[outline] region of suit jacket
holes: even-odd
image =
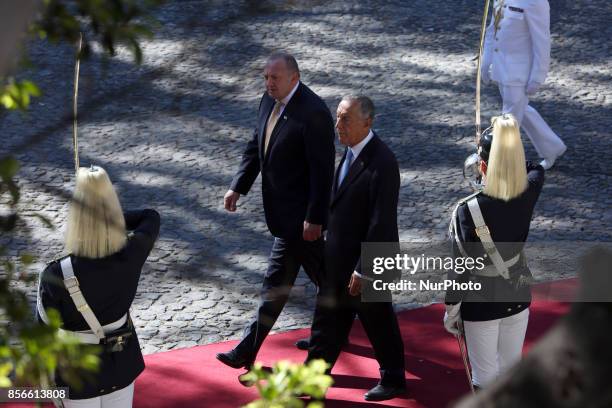
[[[142,268],[150,252],[159,233],[160,217],[156,210],[147,210],[125,212],[126,228],[133,232],[124,247],[118,252],[103,258],[94,259],[71,255],[71,261],[83,295],[102,326],[118,320],[128,312],[135,296]],[[70,398],[75,399],[91,398],[107,394],[129,385],[144,369],[144,361],[136,333],[134,331],[123,352],[115,353],[101,353],[100,371],[92,374],[93,382],[86,381],[82,389],[70,388]],[[63,323],[62,329],[73,331],[89,330],[89,326],[75,306],[64,284],[60,264],[57,260],[48,264],[41,276],[39,294],[44,309],[54,308],[59,312]],[[58,386],[67,386],[66,382],[58,372],[55,379]],[[37,318],[42,321],[40,314]]]
[[[533,211],[543,186],[544,178],[544,169],[539,165],[527,163],[528,187],[520,196],[506,202],[481,193],[476,196],[486,224],[502,258],[507,261],[520,253],[528,236]],[[476,321],[491,320],[506,317],[517,313],[529,306],[530,290],[528,286],[518,290],[502,277],[472,277],[469,271],[459,275],[449,271],[449,278],[464,282],[477,279],[482,285],[481,292],[469,291],[464,293],[448,290],[446,296],[446,301],[452,304],[462,299],[461,313],[464,320]],[[474,258],[484,256],[485,252],[476,233],[474,223],[466,202],[458,207],[456,217],[459,239],[470,256]],[[525,265],[522,261],[510,268],[510,276],[520,272]],[[498,301],[501,299],[517,299],[516,302]],[[487,257],[484,265],[492,265]],[[454,241],[455,253],[459,252]]]
[[[260,102],[257,125],[244,153],[239,169],[231,184],[231,189],[246,196],[260,171],[262,175],[262,191],[265,216],[269,230],[274,236],[286,239],[301,239],[304,221],[325,226],[327,222],[327,210],[333,178],[335,153],[334,140],[334,126],[331,114],[324,101],[305,85],[301,83],[285,108],[272,133],[266,154],[264,154],[264,143],[267,122],[276,101],[265,93]]]
[[[371,268],[362,267],[360,260],[362,242],[399,242],[397,219],[397,210],[400,182],[399,168],[395,156],[382,140],[375,133],[373,138],[366,144],[360,154],[354,161],[341,185],[337,185],[339,172],[346,157],[346,151],[336,173],[330,207],[329,223],[326,237],[325,256],[326,268],[334,281],[338,284],[346,284],[354,270],[367,276],[372,276]]]
[[[494,18],[491,19],[491,23],[486,30],[483,63],[485,69],[491,69],[491,79],[503,85],[524,85],[530,81],[544,83],[549,69],[551,41],[550,36],[550,15],[549,4],[547,0],[505,0],[503,7],[503,16],[497,33],[495,33]],[[495,7],[500,6],[496,0]]]

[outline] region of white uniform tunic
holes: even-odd
[[[548,72],[550,61],[550,13],[548,0],[496,0],[494,6],[493,17],[486,31],[483,58],[483,69],[490,73],[490,78],[498,84],[503,101],[503,113],[510,113],[514,115],[533,144],[538,154],[544,159],[554,159],[565,151],[566,147],[562,140],[557,136],[533,107],[529,106],[526,90],[528,84],[543,84]]]

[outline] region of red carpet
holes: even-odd
[[[333,371],[335,384],[327,394],[326,408],[377,406],[402,407],[446,407],[449,403],[469,391],[467,380],[455,338],[444,331],[442,323],[443,305],[435,305],[402,312],[398,316],[405,346],[407,375],[409,392],[407,396],[382,403],[365,403],[362,394],[376,384],[379,377],[378,366],[361,325],[356,322],[352,331],[349,345],[342,354]],[[135,400],[134,407],[139,408],[195,407],[233,408],[241,406],[257,397],[255,389],[241,386],[236,377],[244,371],[226,367],[215,359],[215,354],[233,347],[237,341],[231,341],[154,354],[146,356],[146,369],[136,382]],[[541,337],[570,306],[566,303],[549,301],[551,292],[569,294],[575,290],[577,283],[574,278],[540,286],[534,291],[534,301],[531,308],[525,351]],[[293,343],[298,339],[309,336],[309,329],[302,329],[269,336],[257,359],[268,366],[281,358],[301,363],[307,354],[295,348]],[[14,407],[25,407],[21,404]]]
[[[377,383],[379,376],[377,363],[361,325],[356,322],[352,331],[349,345],[341,356],[333,371],[335,384],[328,392],[326,406],[330,408],[372,406],[409,407],[445,407],[450,402],[469,391],[467,380],[456,340],[444,330],[442,323],[443,305],[436,305],[399,313],[399,321],[405,346],[407,375],[409,391],[408,396],[383,403],[365,403],[362,394]],[[135,407],[142,408],[181,407],[237,407],[258,397],[254,388],[243,388],[236,379],[243,371],[229,368],[218,362],[214,357],[217,352],[226,351],[236,345],[234,341],[154,354],[146,357],[147,368],[136,384]],[[309,336],[309,329],[301,329],[270,336],[265,343],[257,359],[266,365],[271,365],[279,359],[288,359],[297,362],[303,362],[306,353],[295,348],[294,341]],[[565,303],[536,300],[532,305],[526,343],[526,350],[545,333],[569,307]],[[550,298],[550,293],[572,293],[575,289],[577,280],[571,279],[548,285],[539,285],[534,292],[534,298]]]

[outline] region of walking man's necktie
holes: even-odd
[[[275,126],[280,116],[280,111],[282,106],[281,102],[277,101],[274,106],[267,123],[266,130],[264,145],[264,155],[267,151],[268,147],[271,136]]]
[[[340,186],[344,179],[348,173],[348,172],[353,160],[353,154],[351,149],[347,147],[347,153],[341,169],[338,182],[338,186]]]

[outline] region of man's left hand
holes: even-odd
[[[353,273],[350,280],[348,287],[350,296],[356,296],[360,294],[362,289],[362,278],[358,277],[356,273]]]
[[[303,239],[306,241],[314,241],[320,238],[322,233],[322,225],[318,224],[312,224],[306,221],[304,221],[303,230]]]

